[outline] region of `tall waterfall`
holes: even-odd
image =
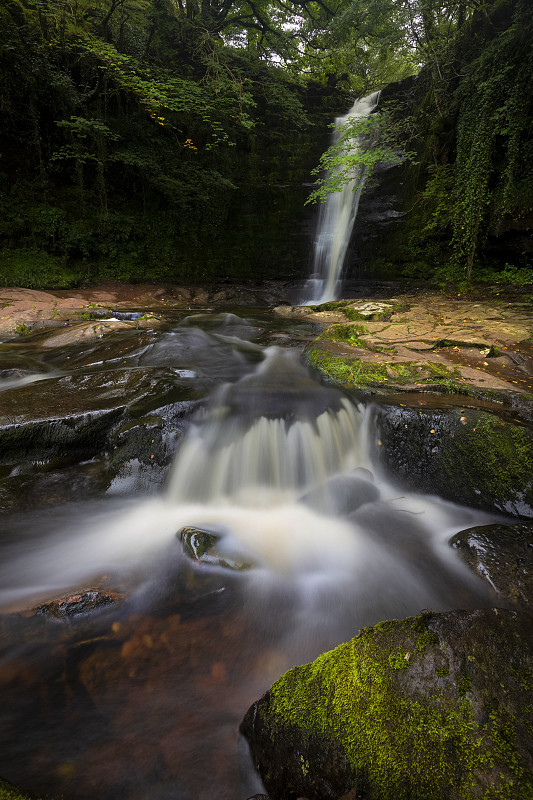
[[[354,171],[353,179],[344,185],[341,191],[331,193],[321,208],[317,234],[315,244],[312,275],[305,285],[303,301],[308,304],[326,302],[338,298],[341,286],[340,278],[354,223],[357,215],[360,198],[365,179],[365,168],[361,167]],[[375,92],[367,97],[356,100],[353,106],[345,116],[335,118],[336,128],[334,135],[334,142],[339,138],[338,130],[351,118],[364,117],[371,113],[377,105],[380,92]],[[358,139],[352,141],[350,151],[355,153],[359,146]]]

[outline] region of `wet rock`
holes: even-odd
[[[213,532],[192,527],[185,527],[177,534],[182,543],[184,553],[195,562],[204,565],[221,567],[232,570],[240,571],[252,569],[254,564],[235,554],[223,553],[223,545],[219,535]]]
[[[469,567],[481,578],[504,600],[510,601],[529,613],[533,613],[533,522],[524,522],[513,526],[495,525],[479,526],[461,532],[452,537],[450,543]]]
[[[99,452],[112,425],[122,418],[130,416],[140,417],[152,410],[190,399],[195,394],[187,383],[181,384],[179,377],[157,369],[125,369],[79,374],[53,378],[40,382],[38,393],[32,385],[14,388],[0,393],[0,439],[3,463],[9,463],[10,454],[19,462],[26,455],[40,450],[40,460],[54,454],[69,452],[78,447],[87,454]]]
[[[46,348],[59,348],[83,342],[90,342],[101,338],[106,335],[120,331],[135,329],[135,323],[132,321],[118,320],[109,319],[111,320],[92,320],[78,323],[65,328],[58,331],[54,331],[48,334],[41,340],[40,345]]]
[[[397,484],[411,490],[440,495],[449,500],[489,511],[499,511],[523,517],[533,517],[533,431],[529,426],[503,420],[495,415],[474,408],[424,409],[380,406],[377,410],[375,439],[373,445],[375,455]]]
[[[297,796],[316,800],[334,800],[352,791],[385,800],[401,798],[463,800],[492,796],[507,800],[533,797],[533,754],[531,749],[533,649],[530,616],[497,609],[426,614],[363,629],[357,637],[312,662],[286,672],[247,713],[240,728],[250,744],[253,760],[272,800],[294,800]]]
[[[169,370],[148,367],[131,369],[119,368],[50,378],[39,383],[39,392],[33,385],[21,386],[0,393],[0,505],[15,508],[18,504],[63,502],[79,495],[88,496],[111,487],[114,492],[127,493],[162,484],[187,416],[193,408],[198,392],[187,380]],[[61,478],[68,471],[69,481]]]
[[[123,600],[125,595],[115,592],[105,591],[98,589],[89,589],[43,604],[37,608],[37,613],[59,619],[66,619],[107,607]]]
[[[373,482],[371,472],[361,469],[348,474],[334,476],[322,486],[309,492],[301,498],[301,502],[320,513],[335,515],[347,515],[355,511],[363,505],[378,500],[380,496],[379,490]]]

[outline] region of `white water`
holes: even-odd
[[[184,525],[211,530],[221,536],[221,549],[255,563],[256,569],[230,578],[249,586],[253,598],[261,597],[266,608],[281,586],[290,593],[295,614],[304,614],[306,626],[318,624],[332,631],[343,613],[350,613],[349,629],[384,618],[418,612],[423,607],[453,607],[455,595],[473,583],[446,542],[450,535],[483,519],[480,514],[431,498],[401,493],[381,477],[369,454],[368,442],[374,435],[372,409],[363,409],[335,389],[324,388],[310,378],[295,353],[275,347],[266,349],[264,360],[241,379],[216,390],[203,413],[183,437],[164,495],[149,499],[104,499],[12,517],[11,542],[3,545],[0,572],[0,608],[20,607],[95,583],[105,574],[111,581],[124,577],[139,588],[154,587],[187,564],[176,535]],[[341,596],[345,609],[337,608],[335,622],[329,619],[332,603]]]
[[[331,193],[321,207],[317,234],[315,243],[312,275],[305,285],[304,290],[303,303],[316,304],[338,299],[341,288],[341,275],[355,220],[357,215],[361,194],[365,181],[365,171],[362,167],[354,172],[352,180],[344,185],[341,191]],[[346,115],[336,118],[335,122],[337,130],[351,118],[364,117],[371,113],[378,103],[379,92],[375,92],[367,97],[358,99]],[[351,153],[357,151],[360,142],[353,140],[350,146]],[[339,135],[337,131],[334,135],[335,142]],[[338,167],[337,172],[342,168]]]

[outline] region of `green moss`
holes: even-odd
[[[447,393],[462,393],[464,389],[460,382],[460,371],[455,367],[450,369],[440,364],[419,361],[395,363],[391,362],[365,362],[357,358],[332,354],[317,347],[312,347],[308,354],[309,363],[329,378],[346,386],[369,387],[380,387],[385,390],[394,385],[401,386],[416,384],[421,388],[431,386],[432,389],[439,388]],[[330,328],[321,335],[324,341],[328,339],[336,341],[341,339],[332,339],[333,336],[342,335],[343,331],[336,332]],[[357,346],[365,347],[365,340],[358,339]],[[353,326],[330,326],[335,329]]]
[[[457,691],[460,696],[464,696],[472,691],[471,679],[469,674],[464,668],[459,675],[458,679],[456,681],[456,687]]]
[[[346,323],[338,323],[330,326],[318,336],[318,340],[325,341],[338,341],[348,343],[353,346],[364,347],[366,346],[359,336],[368,332],[364,326]]]
[[[0,796],[1,800],[29,800],[28,795],[24,794],[16,789],[13,785],[6,781],[0,778]]]
[[[311,350],[308,356],[311,365],[336,382],[349,386],[373,386],[388,381],[387,367],[382,364],[365,363],[356,358],[347,358],[339,357],[315,348]]]
[[[270,692],[270,710],[278,724],[302,728],[311,736],[324,736],[339,741],[354,772],[370,789],[368,797],[383,800],[437,800],[450,797],[472,800],[481,797],[485,800],[524,800],[533,798],[533,780],[523,769],[517,746],[513,722],[501,708],[495,708],[488,726],[477,721],[465,694],[466,682],[446,693],[435,688],[428,695],[407,694],[401,690],[402,675],[409,670],[424,670],[421,660],[427,647],[434,647],[439,657],[438,636],[427,627],[432,615],[388,623],[364,630],[354,639],[321,656],[312,663],[290,670],[275,683]],[[480,795],[479,775],[490,775],[490,785],[484,785]],[[503,655],[500,663],[490,664],[496,671],[508,668]],[[444,677],[449,671],[444,666],[440,671]]]

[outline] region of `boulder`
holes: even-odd
[[[449,542],[469,567],[493,589],[501,598],[516,604],[522,610],[533,614],[533,522],[525,522],[510,526],[498,524],[474,527],[456,534]]]
[[[351,791],[360,797],[385,800],[467,800],[495,798],[510,800],[533,798],[533,699],[533,640],[530,616],[500,609],[427,613],[400,621],[389,621],[361,631],[357,637],[305,665],[296,667],[283,675],[247,712],[240,729],[250,743],[251,755],[272,800],[293,800],[302,796],[314,800],[336,800]]]
[[[475,408],[462,407],[437,409],[382,405],[377,408],[372,445],[375,457],[379,459],[386,472],[395,482],[406,489],[439,495],[445,499],[490,511],[497,511],[528,518],[533,516],[533,432],[531,427]]]

